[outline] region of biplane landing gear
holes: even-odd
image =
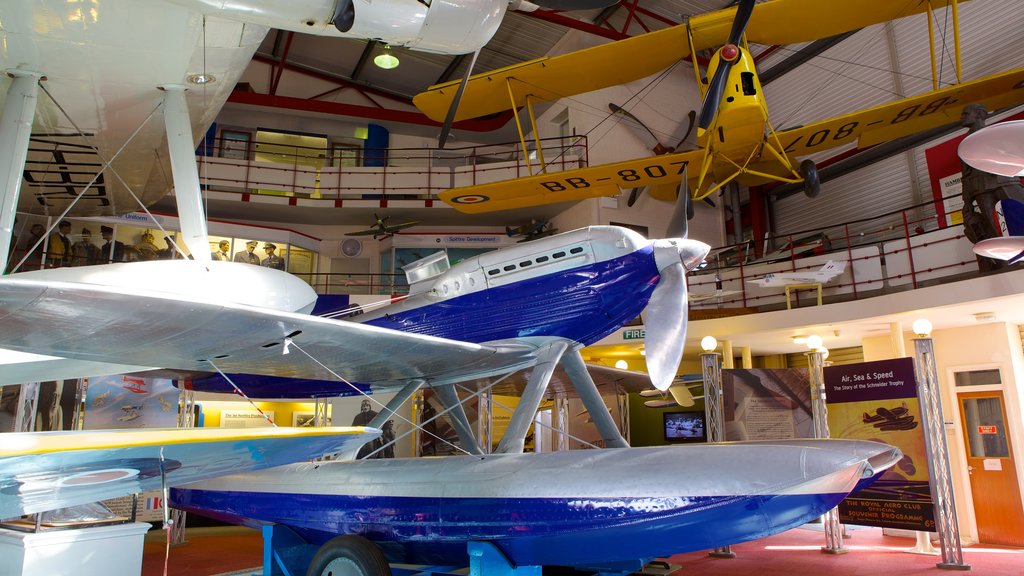
[[[391,569],[381,550],[374,544],[365,538],[355,535],[344,535],[333,538],[321,546],[311,561],[305,576],[391,576]]]
[[[809,159],[806,159],[800,163],[799,171],[801,176],[804,180],[804,193],[809,198],[816,198],[820,193],[820,181],[815,162]]]

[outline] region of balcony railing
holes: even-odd
[[[587,142],[584,136],[542,139],[540,152],[530,143],[526,153],[517,145],[507,144],[446,149],[424,148],[393,148],[385,150],[353,149],[344,155],[329,159],[323,149],[275,146],[273,154],[257,153],[246,150],[233,150],[229,156],[197,156],[201,183],[207,190],[335,200],[356,199],[434,199],[442,190],[526,176],[541,172],[540,157],[545,159],[544,169],[549,172],[587,166]]]

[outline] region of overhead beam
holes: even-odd
[[[578,30],[613,40],[621,40],[631,37],[621,32],[566,16],[562,13],[549,10],[538,9],[532,12],[523,12],[522,15],[560,25],[572,29]]]
[[[358,91],[370,100],[368,94],[378,95],[399,102],[411,105],[412,101],[409,96],[394,93],[356,83],[342,76],[331,74],[292,62],[279,62],[273,58],[256,53],[251,60],[272,66],[279,65],[290,71],[321,80],[334,83]]]
[[[791,71],[856,33],[859,29],[816,41],[805,46],[778,64],[759,74],[759,78],[762,86],[766,85],[774,80]]]
[[[351,81],[358,81],[358,79],[361,75],[365,66],[369,60],[370,56],[378,43],[376,40],[369,40],[364,47],[359,59],[351,74]]]

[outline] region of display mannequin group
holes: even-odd
[[[1018,179],[988,173],[961,162],[962,167],[961,186],[964,205],[962,211],[965,235],[973,243],[999,236],[999,225],[995,215],[996,204],[1001,200],[1008,198],[1024,201],[1024,193]],[[985,127],[987,111],[981,104],[968,104],[962,109],[961,124],[968,128],[968,135]],[[983,270],[998,267],[997,261],[979,257],[979,264]]]

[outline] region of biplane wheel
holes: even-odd
[[[313,558],[306,572],[306,576],[391,576],[390,566],[379,548],[368,539],[355,535],[344,535],[333,538],[321,546]]]
[[[820,181],[816,167],[816,165],[813,160],[807,159],[801,162],[799,169],[800,174],[804,180],[804,193],[809,198],[816,198],[820,193]]]

